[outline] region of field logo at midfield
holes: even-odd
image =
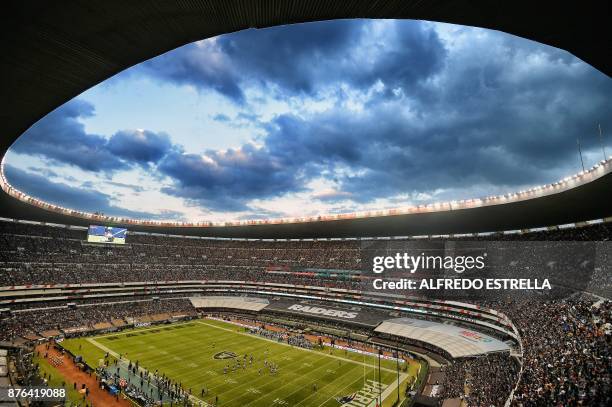
[[[223,352],[219,352],[214,355],[213,358],[218,360],[229,359],[233,359],[237,357],[237,354],[233,352],[227,351],[221,351]]]

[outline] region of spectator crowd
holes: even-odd
[[[203,280],[257,281],[324,286],[359,290],[360,283],[351,272],[362,268],[362,243],[358,241],[285,241],[281,242],[210,240],[144,235],[130,235],[125,246],[108,246],[85,243],[86,231],[0,221],[0,286],[35,284],[68,284],[109,282]],[[519,407],[552,406],[611,406],[612,354],[609,349],[612,336],[612,304],[605,300],[585,295],[554,299],[514,298],[490,300],[479,304],[504,312],[516,326],[522,339],[522,357],[503,354],[455,361],[444,368],[443,398],[462,397],[471,406],[502,406],[516,386],[512,404]],[[0,315],[0,341],[11,341],[17,338],[70,327],[90,327],[98,323],[163,313],[194,312],[191,303],[185,298],[106,303],[52,309],[24,310],[14,307],[15,312]],[[559,229],[523,234],[486,236],[487,240],[513,240],[608,241],[612,234],[609,224],[597,224],[581,228]],[[257,334],[276,340],[290,341],[295,346],[310,346],[306,339],[266,330],[258,330]],[[604,293],[611,286],[609,270],[595,267],[593,276]],[[574,273],[568,284],[578,284],[583,273]],[[607,260],[611,254],[604,250],[595,254]],[[585,257],[579,264],[587,264],[592,259]],[[465,239],[486,239],[472,236]]]

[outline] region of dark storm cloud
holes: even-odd
[[[110,171],[128,167],[120,159],[107,150],[105,137],[86,133],[84,126],[77,119],[91,117],[94,113],[94,107],[90,103],[79,100],[73,100],[60,107],[39,121],[18,138],[16,142],[11,146],[12,150],[18,153],[42,156],[57,162],[73,165],[87,171]]]
[[[305,118],[286,115],[278,117],[270,126],[265,148],[277,156],[299,157],[300,162],[329,169],[348,168],[355,176],[336,171],[339,190],[351,200],[364,203],[377,198],[416,192],[430,192],[440,189],[461,189],[478,185],[514,188],[520,186],[550,182],[566,175],[568,170],[577,172],[580,167],[575,141],[579,137],[584,150],[599,156],[600,150],[596,129],[598,121],[607,129],[612,128],[612,117],[609,103],[612,92],[612,81],[594,70],[587,68],[576,71],[559,59],[556,50],[551,50],[544,66],[526,74],[526,78],[509,79],[503,65],[517,62],[513,59],[483,59],[452,68],[458,70],[459,78],[453,73],[439,86],[431,89],[436,99],[427,98],[427,103],[415,98],[394,104],[378,101],[361,114],[352,114],[340,109]]]
[[[225,211],[239,211],[248,209],[247,202],[253,199],[274,197],[304,189],[301,169],[288,166],[265,151],[247,144],[238,149],[230,149],[224,152],[209,151],[203,155],[176,153],[168,154],[158,165],[159,172],[175,180],[174,185],[161,189],[164,193],[184,198],[190,201],[199,203],[211,209]]]
[[[377,38],[375,44],[369,45],[368,50],[369,55],[362,60],[355,58],[343,67],[335,79],[342,79],[358,88],[368,88],[378,81],[385,85],[387,97],[391,95],[393,90],[401,90],[405,93],[414,94],[418,92],[422,81],[433,76],[443,68],[447,52],[436,31],[426,27],[424,23],[415,21],[395,21],[386,32],[384,38]],[[366,38],[373,35],[371,27],[364,35]],[[358,44],[357,49],[362,45]]]
[[[457,53],[429,25],[421,22],[389,22],[383,35],[377,35],[374,22],[353,20],[309,24],[240,32],[198,45],[190,45],[147,62],[141,71],[163,80],[214,90],[243,105],[236,115],[218,114],[211,119],[235,127],[257,123],[265,134],[258,138],[259,147],[248,144],[225,151],[207,151],[202,154],[185,153],[163,133],[127,131],[117,133],[108,140],[85,132],[78,119],[94,114],[92,106],[79,101],[60,109],[31,128],[33,136],[18,141],[15,150],[46,157],[96,172],[128,168],[135,164],[151,166],[151,176],[168,177],[170,182],[161,191],[215,211],[246,211],[266,217],[271,214],[253,206],[252,200],[264,200],[306,190],[308,182],[322,176],[335,184],[332,192],[313,191],[313,198],[327,202],[353,201],[342,208],[353,208],[375,199],[472,188],[513,188],[553,181],[580,169],[575,140],[580,138],[585,154],[599,157],[600,146],[596,130],[599,122],[607,133],[608,151],[612,151],[611,80],[565,52],[499,33],[464,29],[455,40],[470,42]],[[265,123],[246,106],[245,96],[252,86],[267,89],[266,95],[294,99],[297,112],[275,116]],[[324,112],[308,113],[298,108],[321,98],[319,92],[330,86],[336,88],[336,104]],[[362,110],[348,109],[356,92],[366,99]],[[75,153],[64,147],[74,145]],[[472,33],[462,39],[462,32]]]
[[[423,62],[425,68],[396,72],[382,67],[403,65],[398,61],[387,61],[366,82],[380,76],[391,86],[418,82],[418,89],[390,99],[384,90],[370,99],[363,111],[355,112],[338,105],[324,112],[305,115],[283,114],[262,125],[266,132],[261,149],[249,151],[245,160],[226,160],[209,153],[214,164],[189,165],[173,156],[172,165],[161,170],[177,182],[167,192],[228,210],[245,210],[250,199],[272,197],[300,190],[300,186],[326,172],[336,181],[337,190],[333,193],[313,195],[315,199],[330,202],[346,199],[361,203],[402,194],[429,193],[442,189],[467,189],[476,186],[501,187],[509,189],[553,181],[580,169],[575,140],[579,137],[585,153],[599,153],[597,123],[601,122],[604,129],[612,129],[611,101],[612,81],[562,51],[498,34],[491,34],[487,41],[475,41],[473,47],[441,62]],[[418,71],[438,73],[433,81],[420,81]],[[261,166],[259,171],[250,171],[256,161]]]
[[[155,218],[157,215],[151,213],[127,210],[113,205],[113,198],[109,195],[91,188],[75,187],[62,183],[53,182],[42,176],[19,169],[10,165],[5,165],[5,174],[9,182],[15,187],[20,190],[25,191],[30,195],[44,201],[78,210],[90,212],[101,212],[110,216],[149,219]]]
[[[346,20],[332,23],[315,23],[276,27],[260,30],[247,30],[219,37],[213,42],[207,41],[202,44],[190,44],[151,60],[142,66],[143,71],[155,77],[179,84],[188,84],[203,89],[212,89],[241,104],[246,100],[242,86],[245,82],[255,80],[265,85],[272,79],[274,84],[293,91],[312,91],[313,67],[322,59],[330,59],[338,50],[344,50],[349,42],[354,40],[362,22],[355,20]]]
[[[132,130],[128,131],[124,130],[116,133],[110,138],[107,147],[110,152],[122,158],[128,162],[134,162],[142,164],[153,163],[158,161],[172,148],[172,144],[168,135],[164,133],[156,133],[146,130]]]
[[[204,51],[195,44],[190,44],[143,63],[137,69],[159,79],[183,85],[190,85],[200,88],[212,89],[224,95],[238,103],[244,103],[245,96],[237,81],[235,72],[223,55],[211,49]]]
[[[302,92],[312,93],[317,82],[321,80],[320,76],[328,66],[338,64],[338,55],[345,52],[359,40],[364,22],[357,20],[342,20],[331,22],[320,22],[274,27],[263,30],[247,30],[220,37],[217,42],[218,49],[227,57],[228,63],[240,69],[236,74],[235,80],[239,82],[251,80],[260,81],[265,85],[271,83],[290,93]],[[332,72],[327,71],[327,76]]]
[[[75,99],[57,109],[42,119],[20,136],[11,148],[14,152],[40,156],[61,163],[75,166],[87,171],[98,172],[110,172],[127,169],[135,164],[143,165],[157,162],[173,148],[169,136],[164,133],[157,133],[150,131],[126,130],[117,132],[108,139],[99,135],[87,133],[84,126],[79,120],[93,116],[94,110],[93,105],[83,100]]]
[[[259,30],[247,30],[219,37],[212,41],[188,45],[143,64],[142,71],[157,78],[180,84],[188,84],[203,89],[212,89],[243,105],[245,101],[245,89],[256,84],[282,97],[304,94],[312,95],[319,91],[322,85],[348,83],[356,87],[367,88],[380,81],[386,84],[389,91],[398,88],[408,91],[420,81],[429,77],[439,70],[444,62],[445,50],[435,31],[420,22],[392,22],[385,38],[379,39],[373,31],[375,23],[369,20],[341,20],[275,27]]]

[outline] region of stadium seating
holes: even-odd
[[[362,267],[361,241],[250,241],[199,239],[131,234],[125,246],[105,246],[86,243],[86,230],[3,221],[0,225],[0,287],[4,287],[1,320],[0,340],[19,344],[58,334],[80,335],[95,330],[114,329],[139,322],[157,322],[174,317],[192,317],[197,314],[188,298],[193,295],[192,281],[231,281],[248,291],[249,284],[257,284],[278,293],[316,292],[332,301],[336,290],[345,290],[347,298],[361,292],[362,283],[348,271],[357,271]],[[471,406],[503,405],[513,391],[513,406],[559,405],[609,405],[611,372],[609,368],[612,309],[610,302],[584,295],[555,300],[514,299],[476,302],[484,311],[463,323],[480,325],[484,331],[490,321],[490,334],[503,335],[503,329],[515,328],[521,339],[521,347],[508,354],[494,354],[482,357],[451,360],[441,371],[438,398],[464,398]],[[464,237],[473,240],[524,240],[601,241],[610,240],[612,229],[609,224],[597,224],[578,228],[557,229],[530,233]],[[21,286],[42,299],[35,306],[30,302],[6,302],[7,287]],[[369,297],[362,291],[362,300],[377,306],[396,305],[392,296]],[[91,297],[78,296],[67,301],[52,296],[76,289],[86,290]],[[319,324],[341,332],[350,322],[319,319]],[[384,342],[366,323],[354,330],[364,337]],[[424,343],[404,342],[403,346],[421,349],[423,353],[437,351]],[[609,289],[609,273],[604,272],[598,285]],[[447,307],[442,310],[447,315],[430,317],[452,320],[454,311]],[[228,298],[219,307],[231,307],[240,302]],[[513,325],[500,317],[499,322],[491,309],[501,311]],[[94,293],[103,288],[111,292],[107,298]],[[301,319],[295,315],[282,315],[285,321]],[[309,269],[329,271],[323,274],[302,272]],[[467,315],[467,305],[455,313]],[[129,297],[121,296],[119,290],[129,290]],[[172,281],[168,290],[160,282]],[[280,314],[270,313],[266,318],[278,318]],[[209,288],[198,287],[198,295]],[[425,304],[435,310],[436,302]],[[218,299],[203,302],[221,304]],[[413,301],[412,308],[421,307]]]

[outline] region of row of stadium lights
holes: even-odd
[[[612,169],[612,155],[607,160],[603,160],[589,169],[568,177],[556,182],[513,193],[482,198],[429,204],[403,208],[332,215],[325,215],[304,218],[238,221],[232,222],[202,222],[198,223],[150,221],[112,217],[80,211],[48,203],[28,195],[10,185],[4,174],[4,156],[0,165],[0,185],[6,193],[20,200],[45,209],[60,213],[94,220],[136,225],[174,227],[201,227],[234,226],[265,225],[341,220],[376,217],[444,211],[451,211],[457,209],[465,209],[512,202],[551,194],[574,187],[579,183],[591,181],[597,177],[601,176]]]

